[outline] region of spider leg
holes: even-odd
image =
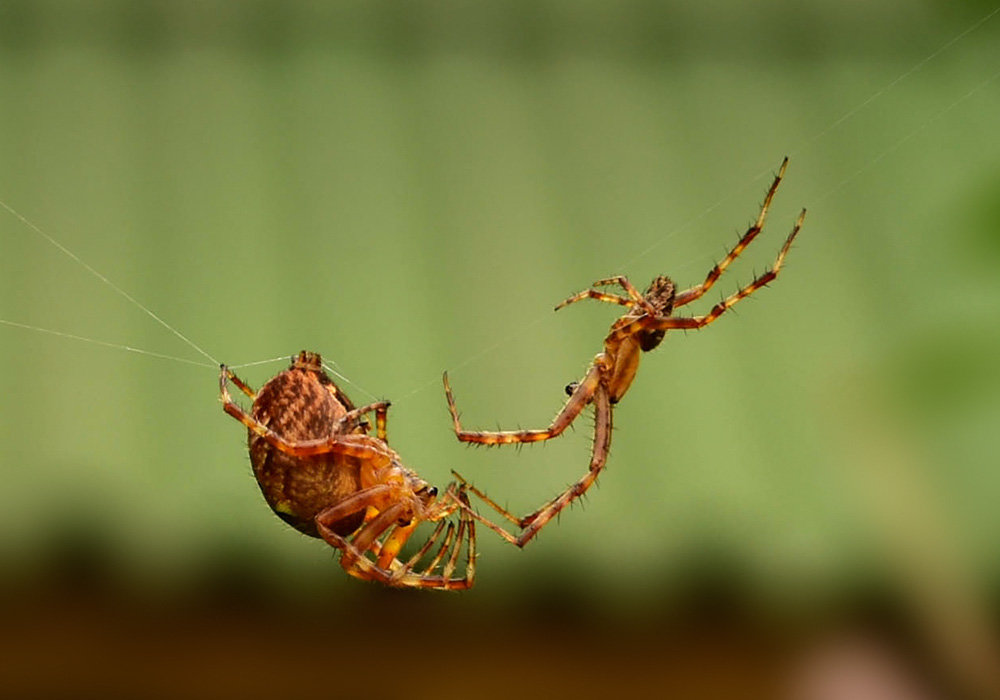
[[[694,301],[699,298],[711,288],[729,266],[757,236],[763,228],[766,216],[776,191],[785,173],[788,162],[787,156],[783,161],[777,174],[764,199],[757,218],[723,260],[715,265],[702,283],[677,294],[674,301],[674,308],[679,307]]]
[[[232,401],[224,384],[222,388],[222,397],[224,411],[240,421],[251,431],[285,454],[297,457],[306,457],[330,453],[335,453],[358,458],[372,460],[376,467],[388,465],[392,461],[394,453],[383,443],[366,435],[338,435],[319,439],[290,442],[254,418]]]
[[[392,487],[384,483],[357,491],[334,505],[322,511],[315,516],[316,523],[318,528],[328,528],[334,523],[366,508],[370,505],[376,505],[392,492]]]
[[[454,492],[455,485],[451,483],[446,490],[444,496],[440,502],[436,503],[420,518],[415,518],[409,525],[399,526],[382,542],[377,561],[379,567],[388,568],[421,521],[439,521],[438,526],[414,557],[403,566],[403,570],[410,570],[433,545],[447,521],[445,519],[459,508],[460,498],[465,498],[464,494],[455,497]],[[460,528],[459,535],[459,541],[465,529]],[[452,536],[450,532],[446,539],[446,546]],[[427,570],[431,571],[436,564],[436,560]]]
[[[440,575],[442,579],[449,580],[455,568],[461,549],[462,543],[466,537],[466,531],[469,524],[464,514],[457,529],[453,522],[448,522],[444,539],[435,555],[424,568],[421,573],[412,575],[420,577],[428,577],[437,578],[432,572],[444,561],[444,566]],[[446,521],[441,522],[418,552],[395,574],[395,579],[404,579],[423,555],[432,548],[441,533]],[[446,553],[449,557],[445,560]]]
[[[327,543],[341,551],[340,563],[347,573],[363,580],[377,580],[383,583],[389,583],[394,573],[385,567],[397,561],[391,556],[384,566],[381,561],[374,562],[366,557],[365,553],[371,551],[380,560],[387,546],[379,546],[378,537],[394,525],[404,509],[405,504],[399,503],[393,505],[381,512],[372,520],[363,526],[352,538],[342,537],[331,530],[329,525],[341,518],[344,511],[352,512],[357,510],[357,503],[371,501],[374,495],[370,488],[319,514],[316,518],[317,529]],[[400,548],[405,541],[404,536],[399,543]],[[412,532],[412,528],[402,528]]]
[[[499,514],[506,519],[519,527],[522,527],[522,519],[514,515],[509,511],[498,504],[486,495],[484,492],[477,488],[456,471],[452,469],[452,474],[461,481],[463,487],[470,491],[492,508]]]
[[[423,571],[423,575],[432,575],[432,573],[439,565],[455,542],[455,537],[456,533],[454,523],[448,523],[444,539],[437,551],[430,561],[426,565]],[[436,529],[432,536],[439,534]]]
[[[370,551],[376,540],[385,532],[395,525],[405,510],[406,504],[402,502],[397,502],[378,514],[372,521],[361,528],[351,539],[353,551],[345,564],[345,557],[341,555],[341,565],[348,566],[356,553]],[[409,525],[396,528],[396,530],[403,530],[404,534],[396,544],[401,547],[416,526],[412,521]],[[384,565],[380,559],[386,552],[383,551],[375,565],[384,570],[396,557],[389,557]],[[384,541],[380,549],[392,551],[394,545],[386,546]]]
[[[312,440],[288,442],[265,427],[267,434],[262,436],[271,444],[287,454],[298,457],[307,457],[321,454],[334,453],[364,459],[371,460],[375,467],[387,466],[398,456],[383,442],[364,434],[333,436]]]
[[[603,387],[599,387],[595,397],[595,419],[594,442],[591,460],[587,474],[569,487],[561,494],[537,511],[523,519],[527,526],[518,538],[517,545],[522,547],[562,510],[574,500],[584,494],[593,484],[605,466],[610,446],[612,427],[612,416],[611,405],[607,394]]]
[[[461,517],[456,535],[456,546],[452,549],[451,553],[442,570],[442,577],[446,580],[450,579],[456,567],[461,548],[461,543],[465,539],[467,527],[470,531],[470,546],[474,546],[474,533],[471,529],[475,527],[468,517]],[[469,560],[474,569],[474,551]]]
[[[449,530],[443,546],[447,546],[453,538],[454,524],[442,519],[422,546],[418,549],[404,565],[407,570],[412,570],[415,565],[429,552],[447,526]],[[443,554],[439,554],[437,559],[433,560],[425,569],[424,573],[428,573],[433,570],[437,562]]]
[[[623,274],[595,281],[592,286],[596,287],[598,286],[619,285],[628,295],[631,301],[636,305],[641,306],[646,313],[654,314],[657,312],[650,303],[632,284]]]
[[[327,543],[341,551],[340,564],[349,575],[365,580],[377,580],[383,583],[389,583],[392,577],[392,572],[366,557],[364,553],[376,550],[377,538],[394,525],[404,509],[404,503],[398,503],[377,514],[376,518],[362,527],[351,539],[335,534],[327,524],[334,521],[327,513],[337,509],[337,505],[316,517],[318,531]]]
[[[362,556],[352,562],[348,573],[363,580],[375,580],[394,587],[431,588],[450,590],[464,590],[472,587],[475,577],[476,542],[474,526],[471,520],[463,513],[457,529],[453,523],[447,523],[445,538],[431,562],[420,572],[414,572],[411,567],[435,544],[446,521],[441,522],[421,549],[404,564],[395,559],[383,566]],[[466,545],[467,558],[464,577],[453,578],[464,541]],[[405,541],[412,533],[412,527],[398,527],[387,539],[384,549],[389,546],[389,541],[399,536]],[[443,560],[444,565],[440,574],[433,573]],[[406,530],[405,535],[400,535],[400,530]],[[356,546],[353,551],[360,552]],[[443,558],[449,553],[447,560]]]
[[[495,532],[510,543],[523,548],[542,528],[575,499],[583,495],[597,479],[606,462],[610,446],[612,427],[612,411],[609,398],[603,386],[599,386],[594,394],[595,416],[594,444],[588,472],[580,479],[536,511],[521,519],[517,519],[478,490],[467,484],[469,489],[505,517],[523,528],[519,535],[515,536],[479,515],[466,504],[460,504],[463,510]]]
[[[447,372],[442,375],[449,409],[452,417],[454,430],[459,441],[493,445],[534,442],[547,440],[558,436],[568,427],[592,400],[600,380],[600,367],[594,362],[586,375],[577,385],[561,410],[552,421],[548,428],[533,430],[507,431],[474,431],[464,430],[461,425],[458,412],[448,379]]]
[[[469,501],[465,492],[467,487],[452,482],[446,488],[444,492],[425,512],[422,517],[423,520],[435,522],[442,520],[452,515],[455,511],[460,510],[460,503]]]
[[[455,497],[463,508],[457,530],[452,523],[448,523],[445,539],[432,560],[424,569],[422,573],[397,577],[408,585],[419,587],[442,587],[448,590],[463,590],[472,586],[475,577],[476,545],[476,535],[474,522],[467,511],[468,501],[463,490]],[[466,569],[464,578],[451,578],[456,565],[464,539],[466,543]],[[444,556],[449,550],[451,551],[440,576],[435,576],[431,573],[438,567]],[[431,537],[432,541],[436,539],[440,532],[440,524]],[[415,563],[416,555],[406,565],[407,570]],[[410,583],[411,578],[418,583]]]
[[[414,573],[411,568],[434,544],[444,524],[443,520],[426,544],[405,565],[395,557],[421,521],[414,520],[410,525],[401,526],[396,523],[405,510],[405,503],[393,504],[363,526],[352,538],[342,537],[331,530],[330,525],[353,512],[372,504],[390,491],[390,487],[382,485],[363,490],[319,514],[316,518],[317,529],[327,543],[341,551],[340,564],[349,575],[367,581],[377,581],[390,586],[457,590],[470,588],[474,582],[475,536],[471,521],[464,515],[457,531],[457,542],[454,536],[454,523],[448,523],[449,534],[440,552],[424,573]],[[468,563],[464,578],[452,578],[451,574],[457,561],[463,540],[467,540]],[[443,575],[430,575],[451,546],[453,541],[455,545]],[[379,538],[386,532],[390,532],[380,545]],[[375,560],[366,557],[367,551],[375,555]]]
[[[556,311],[573,303],[589,298],[608,303],[611,303],[629,307],[633,306],[633,301],[625,298],[618,295],[601,292],[593,289],[587,289],[571,296],[558,304],[554,309]]]
[[[497,525],[472,509],[468,503],[459,504],[465,514],[481,523],[511,544],[518,545],[518,538],[503,528]],[[520,527],[520,519],[515,516],[508,511],[497,504],[484,493],[467,482],[463,481],[469,490],[493,508],[504,517]],[[462,478],[457,473],[453,472],[458,478]]]
[[[387,421],[387,411],[392,402],[382,401],[366,405],[350,411],[339,420],[339,424],[341,428],[345,432],[356,427],[362,420],[367,413],[374,412],[376,416],[376,434],[379,440],[387,443],[386,429]]]
[[[641,330],[699,329],[711,323],[740,301],[771,282],[777,277],[790,247],[801,227],[806,213],[803,208],[792,230],[781,249],[772,267],[757,277],[749,284],[719,302],[706,315],[690,317],[678,317],[674,316],[654,317],[645,316],[616,327],[608,337],[608,341],[620,340]]]
[[[230,381],[246,395],[252,400],[256,400],[256,393],[249,385],[244,382],[234,373],[224,365],[220,365],[220,381],[224,383],[227,379]]]
[[[420,521],[414,519],[409,525],[403,526],[397,526],[387,538],[380,545],[376,560],[376,564],[381,568],[389,570],[394,562],[398,563],[396,558],[402,548],[409,539],[418,525]]]
[[[416,566],[437,541],[447,524],[444,540],[435,555],[425,565],[422,573],[426,575],[432,573],[442,560],[455,541],[456,531],[454,523],[442,519],[455,511],[460,509],[463,503],[468,505],[468,499],[463,485],[456,493],[456,486],[453,482],[447,488],[439,504],[440,512],[425,519],[432,520],[441,518],[439,524],[420,549],[404,565],[407,571]],[[458,539],[455,545],[455,549],[450,561],[454,562],[463,537],[467,531],[474,555],[475,535],[473,522],[466,512],[460,511],[461,522],[457,532]],[[450,567],[455,567],[453,562]]]
[[[595,281],[591,287],[615,285],[620,285],[628,295],[627,299],[618,295],[605,293],[593,288],[582,291],[566,299],[555,307],[556,311],[568,305],[588,298],[629,307],[640,306],[646,313],[655,314],[655,310],[651,305],[630,282],[627,277],[620,275]]]

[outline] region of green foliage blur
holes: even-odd
[[[335,363],[355,401],[390,398],[389,441],[422,476],[443,487],[456,469],[517,512],[529,512],[584,472],[590,454],[589,418],[559,442],[517,450],[471,450],[454,441],[439,380],[447,368],[468,426],[542,427],[561,406],[564,385],[580,377],[619,310],[590,302],[552,313],[554,304],[598,278],[624,273],[641,285],[663,272],[683,286],[698,283],[750,222],[783,155],[792,159],[763,235],[694,312],[701,311],[769,265],[802,206],[810,211],[781,279],[703,332],[673,333],[644,361],[632,390],[616,409],[611,460],[596,489],[521,552],[482,531],[477,598],[501,607],[526,599],[580,600],[611,612],[685,600],[692,589],[713,586],[779,614],[836,605],[861,591],[894,590],[940,602],[958,590],[1000,587],[1000,431],[1000,166],[998,53],[1000,22],[984,5],[886,3],[424,2],[397,3],[21,1],[0,6],[0,198],[205,351],[203,356],[11,214],[0,214],[0,465],[0,567],[8,584],[69,571],[156,592],[222,586],[334,597],[365,587],[342,574],[329,548],[286,527],[266,509],[250,472],[243,429],[219,409],[216,362],[238,365],[314,349]],[[24,329],[11,322],[193,360],[188,364]],[[284,366],[280,361],[240,370],[257,387]]]

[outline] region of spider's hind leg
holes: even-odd
[[[595,482],[606,464],[610,447],[612,427],[612,410],[609,398],[603,387],[599,387],[594,399],[595,413],[594,440],[591,459],[587,473],[576,482],[570,485],[567,489],[536,511],[522,518],[524,529],[518,539],[518,546],[522,547],[529,541],[562,510],[575,500],[583,495]]]
[[[600,381],[600,368],[595,361],[584,378],[575,388],[572,394],[547,428],[543,429],[511,431],[473,431],[463,430],[446,371],[443,376],[443,382],[456,436],[459,441],[489,445],[515,444],[544,441],[557,437],[569,426],[592,400]]]
[[[606,462],[610,446],[612,426],[612,409],[607,393],[603,387],[598,387],[594,395],[595,415],[594,441],[591,461],[587,473],[554,498],[532,513],[522,518],[518,518],[477,489],[455,472],[453,473],[465,487],[506,519],[521,528],[520,534],[516,536],[472,510],[466,502],[460,504],[463,510],[513,545],[523,548],[537,533],[567,506],[586,492],[596,481]]]
[[[523,527],[523,519],[519,518],[493,500],[482,491],[477,488],[456,471],[452,470],[452,474],[460,481],[464,488],[471,492],[508,521],[519,527]]]

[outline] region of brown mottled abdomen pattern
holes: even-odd
[[[360,489],[360,465],[358,459],[332,454],[304,457],[289,455],[275,448],[251,431],[249,435],[249,452],[254,472],[265,499],[278,516],[297,529],[310,536],[319,537],[314,521],[316,514]],[[349,409],[338,399],[335,387],[315,373],[293,368],[278,374],[261,388],[252,407],[252,416],[291,443],[326,438],[334,434],[338,421]],[[337,522],[332,529],[340,535],[348,535],[359,527],[365,516],[363,511]]]

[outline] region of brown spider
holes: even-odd
[[[443,377],[446,396],[456,435],[459,441],[489,445],[515,444],[542,441],[559,436],[591,402],[595,408],[594,444],[588,472],[556,497],[526,516],[519,518],[497,504],[453,471],[463,485],[522,531],[516,536],[476,513],[465,503],[460,507],[512,544],[522,547],[571,502],[585,493],[596,480],[607,460],[612,428],[612,408],[627,392],[636,374],[641,352],[651,351],[660,344],[666,332],[672,329],[699,329],[709,324],[737,303],[776,278],[786,255],[804,220],[805,210],[801,212],[771,268],[747,285],[718,303],[706,315],[685,317],[672,315],[675,309],[697,300],[711,288],[726,269],[761,231],[770,204],[788,165],[786,157],[764,199],[757,219],[722,261],[712,268],[702,283],[678,293],[672,280],[662,275],[655,278],[644,294],[640,294],[625,276],[619,276],[598,280],[592,287],[619,285],[628,296],[607,293],[591,288],[573,295],[556,306],[555,311],[586,298],[628,307],[629,311],[613,324],[604,342],[604,351],[595,357],[583,379],[566,387],[569,398],[547,429],[491,432],[463,430],[446,372]]]
[[[386,443],[387,401],[356,408],[324,371],[320,354],[303,351],[292,359],[291,367],[275,376],[256,393],[223,364],[220,370],[220,389],[225,411],[247,426],[250,457],[256,479],[269,506],[283,521],[309,536],[320,537],[340,551],[340,564],[351,576],[392,586],[457,590],[472,587],[475,570],[475,524],[467,510],[462,510],[457,530],[454,523],[444,521],[462,504],[468,504],[464,485],[450,484],[439,501],[435,489],[402,464],[398,454]],[[415,554],[404,563],[396,557],[419,524],[424,521],[439,522],[435,530]],[[231,400],[227,386],[230,381],[254,401],[250,415]],[[464,539],[467,543],[467,561],[463,578],[452,577]],[[443,541],[432,558],[418,570],[414,569],[445,532]],[[376,437],[369,436],[370,424],[365,415],[375,412]]]

